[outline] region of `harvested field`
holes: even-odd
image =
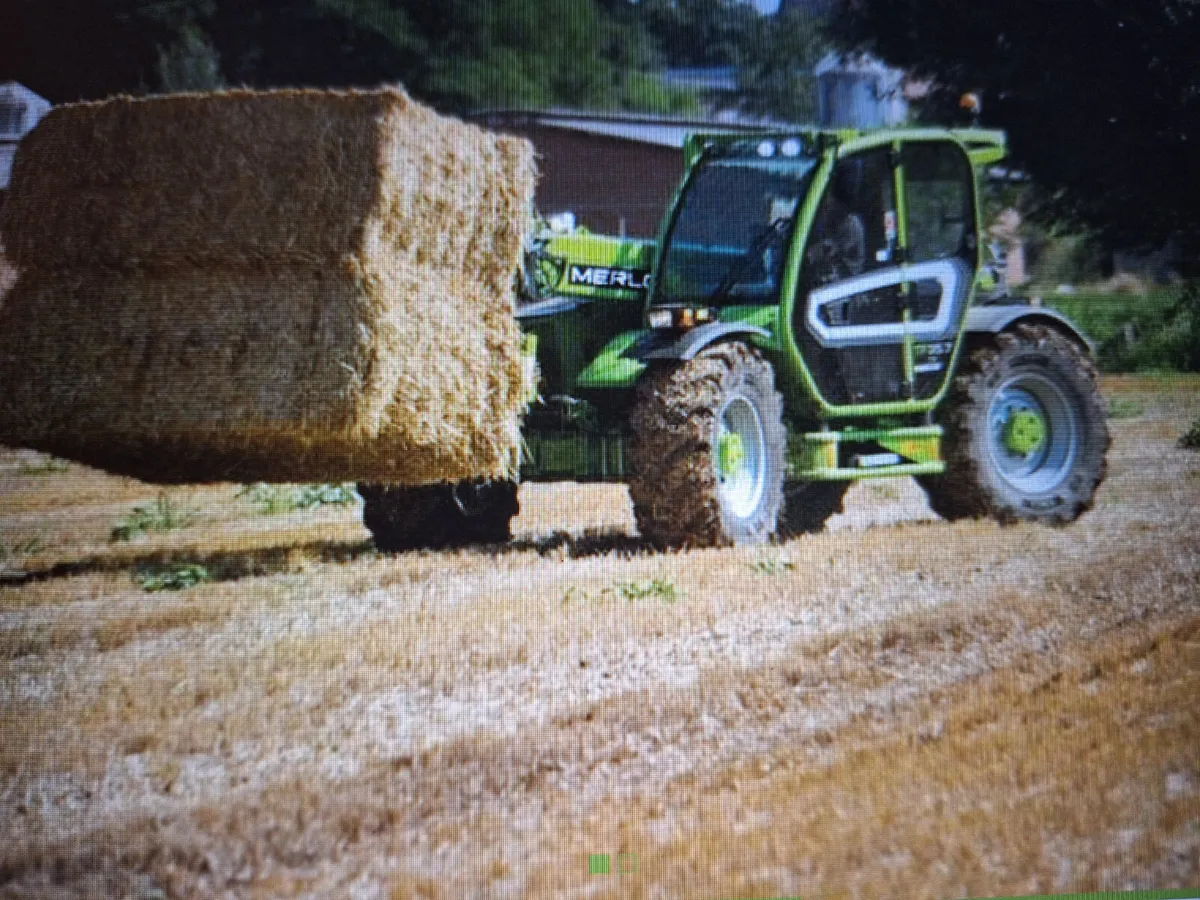
[[[1124,405],[1096,509],[1067,529],[937,521],[911,481],[857,485],[827,533],[765,549],[652,553],[638,541],[623,488],[526,484],[512,545],[377,557],[351,505],[261,514],[232,485],[172,488],[166,495],[177,525],[111,544],[113,525],[156,500],[157,488],[11,450],[0,463],[0,897],[773,897],[979,896],[1200,886],[1200,456],[1173,441],[1200,412],[1200,379],[1106,378],[1104,392]],[[183,591],[144,589],[190,566],[204,575]],[[588,872],[603,854],[611,874]]]
[[[374,480],[413,484],[510,474],[516,466],[523,387],[512,293],[535,179],[531,145],[435,114],[396,89],[366,92],[278,91],[117,99],[55,108],[22,145],[0,227],[19,277],[0,308],[0,439],[151,481]]]

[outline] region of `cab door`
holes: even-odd
[[[821,394],[833,405],[854,405],[926,399],[936,394],[947,376],[951,355],[965,312],[978,260],[973,169],[965,152],[955,142],[932,140],[899,143],[839,159],[807,240],[800,287],[805,302],[797,302],[794,332]],[[824,258],[830,235],[839,233],[829,223],[842,220],[847,208],[856,221],[835,243],[853,243],[852,264],[829,264]],[[846,170],[862,172],[839,184],[839,176]],[[861,240],[850,241],[851,232],[861,232]]]
[[[902,256],[896,155],[892,146],[883,146],[843,157],[836,163],[805,242],[792,331],[821,394],[830,404],[847,405],[903,400],[906,374],[903,278],[897,275]]]
[[[900,155],[901,196],[903,207],[902,241],[908,272],[907,332],[911,353],[911,373],[915,399],[934,397],[947,377],[951,355],[961,330],[978,264],[978,240],[974,172],[967,154],[957,143],[944,141],[916,141],[905,144]]]

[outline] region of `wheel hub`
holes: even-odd
[[[1042,494],[1053,490],[1068,476],[1078,452],[1080,423],[1077,414],[1061,387],[1041,373],[1023,373],[1010,377],[998,390],[991,403],[989,412],[990,452],[998,474],[1012,487],[1026,494]]]
[[[1015,409],[1004,424],[1002,439],[1005,447],[1014,454],[1024,457],[1036,452],[1044,445],[1047,435],[1047,423],[1040,411],[1031,409]]]
[[[718,461],[721,478],[733,478],[740,474],[745,466],[746,458],[745,444],[740,434],[732,432],[725,432],[720,439],[718,453]]]
[[[743,396],[734,395],[719,414],[713,451],[719,484],[718,491],[726,511],[739,518],[748,518],[753,515],[766,489],[766,446],[762,421],[755,406]]]

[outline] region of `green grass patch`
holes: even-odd
[[[1108,409],[1109,418],[1116,420],[1137,418],[1143,415],[1145,411],[1144,406],[1141,402],[1133,398],[1115,397],[1109,400]]]
[[[670,579],[655,578],[643,580],[621,581],[595,592],[585,592],[574,586],[569,588],[563,598],[563,603],[580,602],[600,602],[608,600],[620,599],[629,602],[648,600],[658,600],[665,603],[673,603],[682,598],[683,594]]]
[[[34,555],[46,549],[47,545],[42,538],[37,536],[13,541],[0,541],[0,564],[10,564],[20,558]]]
[[[149,592],[172,591],[181,591],[214,580],[210,571],[204,566],[197,564],[183,564],[179,565],[158,567],[145,567],[135,572],[134,579],[143,590]]]
[[[359,498],[353,484],[278,485],[259,483],[244,487],[236,497],[252,504],[261,514],[271,515],[318,508],[329,505],[342,506],[358,502]]]
[[[67,461],[53,456],[46,455],[34,460],[21,462],[17,471],[22,475],[28,475],[37,476],[65,472],[71,464]]]
[[[796,569],[795,563],[783,554],[778,553],[761,556],[750,564],[750,568],[759,575],[777,576],[789,573]]]
[[[166,493],[161,493],[153,503],[136,507],[116,524],[110,533],[110,543],[128,542],[143,537],[152,532],[165,532],[189,527],[196,522],[197,512],[191,509],[182,509],[174,505]]]

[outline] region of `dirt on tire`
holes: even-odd
[[[683,364],[663,368],[643,380],[631,418],[633,434],[629,488],[641,536],[659,547],[715,547],[766,542],[775,532],[783,499],[786,435],[782,421],[783,400],[775,387],[773,370],[759,352],[742,343],[724,343],[708,348]],[[758,406],[764,431],[767,473],[762,500],[748,520],[734,522],[724,513],[718,494],[719,479],[714,450],[716,423],[723,402],[734,391],[751,396]]]
[[[1061,525],[1073,521],[1093,506],[1096,490],[1105,477],[1110,437],[1106,422],[1107,412],[1099,391],[1097,369],[1087,353],[1073,341],[1055,329],[1044,325],[1020,325],[1015,332],[999,334],[988,344],[972,351],[956,376],[951,393],[938,417],[945,429],[943,448],[947,471],[943,475],[918,477],[933,510],[945,519],[954,520],[989,517],[1006,524],[1027,519]],[[1078,417],[1080,445],[1075,463],[1064,480],[1039,496],[1026,495],[1007,483],[989,457],[989,405],[996,391],[1010,374],[1038,368],[1050,374],[1064,390]]]

